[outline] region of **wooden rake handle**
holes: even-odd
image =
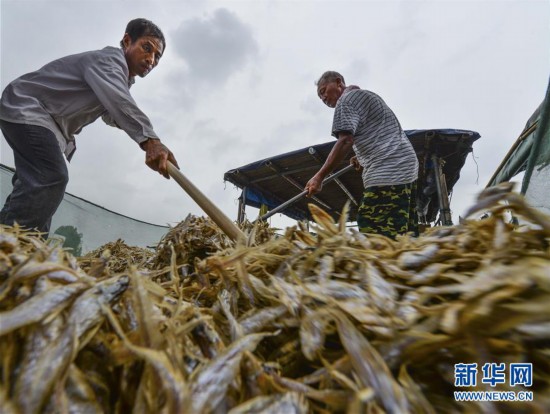
[[[182,174],[180,170],[173,165],[169,160],[168,164],[167,172],[201,208],[220,228],[225,234],[235,242],[239,240],[244,241],[245,237],[244,233],[210,200],[186,177]]]

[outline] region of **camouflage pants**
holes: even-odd
[[[415,236],[418,236],[418,221],[416,207],[416,181],[408,184],[385,186],[369,187],[365,189],[360,207],[359,206],[357,221],[359,230],[364,233],[374,233],[384,235],[394,239],[399,234],[404,234],[411,231]]]

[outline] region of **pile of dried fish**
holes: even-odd
[[[155,269],[162,269],[170,265],[175,261],[177,266],[185,266],[191,268],[199,261],[210,255],[223,251],[233,246],[231,239],[221,231],[217,225],[209,218],[199,217],[189,214],[186,219],[168,231],[158,244],[155,257],[150,268]],[[276,235],[276,229],[271,229],[267,223],[259,221],[255,223],[245,221],[239,224],[239,228],[248,235],[247,240],[248,245],[265,243]]]
[[[311,207],[316,223],[311,232],[303,226],[287,229],[286,235],[258,244],[251,230],[246,246],[231,247],[229,241],[213,233],[210,238],[201,236],[203,222],[194,218],[160,243],[154,265],[139,268],[130,266],[117,275],[86,274],[66,252],[35,242],[32,236],[5,228],[0,233],[0,406],[3,412],[26,413],[56,411],[126,413],[274,412],[297,413],[315,412],[424,413],[449,412],[544,412],[550,405],[550,219],[529,208],[517,194],[494,191],[483,194],[467,219],[458,226],[435,228],[418,238],[402,237],[395,241],[346,229],[345,222],[336,223],[321,210]],[[533,363],[533,388],[514,387],[513,391],[533,390],[534,402],[455,402],[454,364],[471,363]],[[530,224],[516,229],[504,217],[508,209]],[[507,383],[493,387],[479,382],[473,390],[509,390]],[[488,219],[472,219],[478,210],[490,212]]]
[[[111,273],[120,273],[132,266],[140,268],[144,268],[150,266],[150,262],[156,254],[152,250],[133,246],[128,246],[121,238],[116,241],[108,243],[95,250],[88,253],[78,259],[79,266],[88,273],[95,276],[102,274],[107,275]]]
[[[73,405],[72,401],[84,395],[85,399],[95,398],[88,382],[82,383],[83,373],[74,362],[101,327],[104,318],[103,307],[117,300],[128,285],[128,276],[123,275],[97,280],[89,276],[79,268],[74,258],[58,247],[49,246],[36,237],[15,228],[11,230],[4,229],[0,230],[0,350],[2,370],[0,385],[0,412],[5,413],[18,413],[53,412]]]

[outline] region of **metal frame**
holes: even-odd
[[[262,211],[260,218],[265,219],[283,210],[291,217],[308,215],[306,205],[310,202],[317,204],[334,218],[338,219],[343,203],[347,200],[352,203],[351,214],[357,211],[362,193],[362,181],[359,175],[353,179],[347,176],[341,179],[335,177],[326,194],[321,193],[306,201],[300,199],[300,194],[293,193],[292,189],[303,190],[307,181],[323,165],[330,150],[328,143],[323,143],[267,158],[226,172],[224,179],[228,180],[242,189],[236,218],[240,222],[245,220],[247,204],[258,206],[265,202],[271,210],[266,213]],[[434,130],[410,130],[405,132],[413,145],[421,166],[418,179],[418,197],[423,199],[419,206],[419,224],[428,225],[432,224],[452,225],[450,205],[450,192],[460,175],[460,171],[475,140],[481,136],[475,131],[452,129],[436,129]],[[343,169],[347,163],[341,163],[338,168]],[[291,207],[296,198],[298,205]]]

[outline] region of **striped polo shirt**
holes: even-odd
[[[393,112],[379,96],[372,92],[354,87],[348,87],[338,101],[335,108],[332,130],[332,135],[338,138],[338,132],[350,132],[354,137],[353,148],[360,164],[363,168],[363,183],[365,188],[376,186],[398,185],[410,183],[416,180],[418,175],[418,160],[412,145],[401,127],[398,120]]]

